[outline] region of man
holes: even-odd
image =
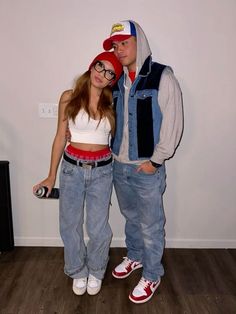
[[[164,248],[164,226],[165,220],[162,199],[166,184],[165,161],[173,155],[181,137],[183,126],[182,95],[179,85],[170,67],[157,63],[152,62],[151,51],[146,37],[140,26],[134,21],[127,20],[113,24],[110,36],[102,43],[105,50],[113,49],[115,54],[122,64],[124,69],[124,74],[113,89],[113,96],[116,113],[116,133],[113,141],[114,165],[114,185],[121,212],[126,220],[125,228],[127,252],[127,256],[112,272],[114,277],[120,279],[128,277],[133,270],[143,267],[142,278],[130,294],[129,299],[135,303],[144,303],[150,299],[159,285],[164,272],[161,262]]]

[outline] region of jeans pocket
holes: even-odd
[[[100,175],[103,177],[108,177],[112,175],[112,164],[112,163],[105,166],[104,165],[101,169]]]
[[[73,173],[76,166],[71,164],[66,161],[63,160],[62,167],[62,174],[67,176],[71,176]]]
[[[142,172],[143,174],[149,176],[153,176],[157,174],[157,171],[153,172],[149,172],[151,173],[147,172]]]
[[[156,171],[152,172],[148,172],[140,171],[139,174],[146,176],[153,176],[158,175],[159,170],[157,169]]]

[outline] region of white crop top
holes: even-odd
[[[109,139],[111,128],[108,118],[103,118],[99,124],[99,120],[95,120],[90,117],[89,119],[89,117],[85,110],[81,109],[77,115],[74,123],[72,119],[69,119],[69,128],[71,136],[71,142],[83,143],[94,144],[100,144],[105,145],[109,144]]]

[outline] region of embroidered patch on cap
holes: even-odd
[[[129,37],[134,36],[136,37],[136,31],[134,23],[133,23],[130,21],[123,21],[113,24],[110,35],[110,37],[105,40],[103,44],[104,49],[106,50],[110,50],[112,47],[112,42],[115,41],[122,41],[129,38]]]

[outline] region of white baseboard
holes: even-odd
[[[219,239],[166,239],[166,248],[226,248],[236,248],[236,239],[223,239],[225,240]],[[61,238],[55,237],[39,238],[41,237],[15,237],[15,246],[34,246],[57,247],[62,247],[63,245]],[[125,239],[116,237],[112,239],[111,247],[125,247]],[[87,242],[88,238],[85,238],[85,242]]]
[[[15,237],[15,246],[32,246],[32,247],[36,246],[55,247],[59,247],[63,246],[63,244],[61,238],[55,237],[47,237],[43,238],[39,237]]]
[[[230,248],[235,249],[236,247],[236,239],[223,239],[225,240],[219,239],[166,239],[166,248],[194,248],[198,249],[203,248],[209,249],[213,248],[218,249],[216,248],[223,249],[228,249]]]
[[[14,242],[15,240],[15,246],[33,246],[57,247],[62,247],[63,245],[61,238],[55,237],[39,238],[41,237],[15,237]],[[124,238],[115,238],[112,240],[111,247],[125,247],[125,242]],[[89,238],[85,238],[85,242],[87,242]]]

